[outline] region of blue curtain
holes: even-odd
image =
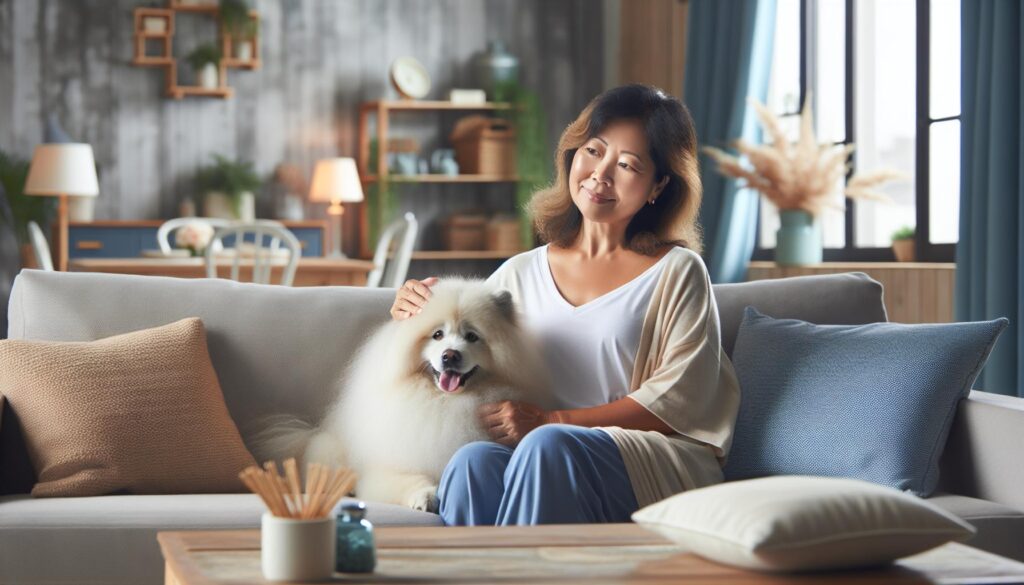
[[[760,132],[753,113],[746,102],[748,95],[764,103],[767,93],[775,24],[776,0],[691,0],[688,12],[688,24],[684,100],[693,115],[700,143],[722,147],[741,136],[755,142],[760,140]],[[738,188],[738,182],[718,174],[711,159],[702,154],[700,160],[704,191],[700,220],[704,230],[704,258],[713,282],[737,282],[745,279],[747,266],[753,250],[757,218],[757,193],[751,190]]]
[[[1024,379],[1020,366],[1024,357],[1024,333],[1019,322],[1024,313],[1024,272],[1021,265],[1024,260],[1024,204],[1024,92],[1022,88],[1024,53],[1021,32],[1024,27],[1024,14],[1019,0],[964,0],[961,4],[962,48],[962,78],[960,231],[956,254],[956,276],[955,307],[957,320],[978,320],[1004,316],[1010,318],[1010,326],[1004,331],[975,387],[990,392],[1024,396]]]

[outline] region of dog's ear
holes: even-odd
[[[516,322],[515,306],[514,305],[511,292],[505,289],[501,289],[496,291],[492,294],[492,298],[501,315],[510,321],[514,323]]]

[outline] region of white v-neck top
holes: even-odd
[[[527,329],[537,337],[551,377],[559,408],[580,408],[602,405],[624,397],[628,392],[638,350],[642,325],[656,284],[668,256],[677,253],[676,248],[631,281],[582,305],[574,306],[561,295],[552,276],[548,259],[548,246],[543,246],[525,253],[516,275],[519,295],[517,301]],[[506,263],[488,278],[492,282],[511,276],[502,272],[512,263]]]

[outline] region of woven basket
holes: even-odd
[[[487,242],[487,219],[482,215],[454,214],[443,225],[442,233],[446,249],[458,251],[477,250],[484,250]]]
[[[514,177],[517,171],[516,152],[516,135],[511,123],[505,120],[480,116],[468,116],[457,123],[450,138],[455,150],[456,157],[461,173],[509,177]]]

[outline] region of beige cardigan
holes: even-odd
[[[642,507],[683,491],[722,482],[721,463],[728,453],[739,404],[739,385],[730,361],[721,345],[719,317],[708,274],[701,257],[693,251],[681,248],[682,253],[673,253],[667,260],[645,315],[628,397],[640,403],[677,432],[672,435],[610,427],[603,428],[615,441],[623,458],[638,504]],[[519,269],[528,258],[523,254],[511,259],[492,280],[519,298]]]

